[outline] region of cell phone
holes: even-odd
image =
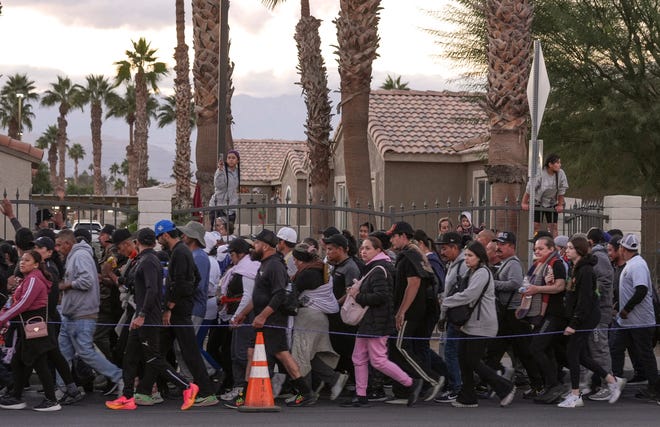
[[[222,153],[220,153],[218,159],[218,163],[219,163],[223,162],[224,158],[224,154]]]

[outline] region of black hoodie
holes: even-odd
[[[591,254],[587,254],[579,260],[572,270],[571,278],[567,286],[565,301],[566,316],[569,322],[569,326],[576,330],[581,330],[592,329],[597,325],[600,318],[599,299],[596,275],[594,271],[594,267],[597,263],[597,258]]]

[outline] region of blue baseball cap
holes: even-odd
[[[172,231],[176,229],[176,225],[171,221],[166,219],[164,219],[157,222],[154,227],[156,237],[158,237],[164,233]]]

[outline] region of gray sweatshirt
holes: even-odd
[[[521,263],[517,256],[513,256],[502,261],[501,267],[495,275],[494,283],[498,302],[503,305],[508,302],[507,309],[517,309],[521,301],[521,295],[518,291],[522,284],[523,280],[523,271]]]
[[[73,319],[94,317],[98,314],[100,297],[99,292],[99,282],[96,264],[94,261],[92,249],[85,241],[73,245],[71,251],[66,258],[64,280],[65,283],[71,283],[73,288],[63,291],[61,300],[62,310],[62,314],[67,317]]]
[[[476,303],[485,287],[487,288],[481,300],[480,305],[477,305],[473,311],[469,320],[459,329],[466,334],[473,336],[493,337],[497,335],[498,329],[498,322],[495,303],[495,296],[494,285],[492,275],[486,267],[475,270],[470,277],[467,288],[463,291],[450,296],[444,299],[442,303],[442,313],[444,314],[448,308],[468,304],[472,306]]]
[[[609,324],[612,318],[613,300],[613,288],[612,284],[614,271],[608,257],[606,248],[600,244],[597,244],[592,247],[591,252],[597,257],[597,263],[594,267],[594,271],[596,275],[598,289],[600,296],[599,302],[601,313],[600,323],[604,323]]]
[[[445,287],[444,291],[443,298],[446,298],[453,287],[460,281],[458,277],[463,278],[468,274],[468,268],[464,261],[464,253],[465,252],[461,251],[455,260],[450,263],[447,272],[445,280]]]

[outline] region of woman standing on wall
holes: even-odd
[[[214,176],[214,193],[210,200],[209,205],[217,207],[217,210],[211,211],[211,220],[212,228],[216,218],[223,217],[229,222],[235,223],[236,213],[235,209],[231,209],[223,208],[223,206],[234,205],[238,205],[238,198],[240,183],[240,156],[237,150],[231,150],[227,153],[226,162],[221,157],[218,162],[218,167]]]

